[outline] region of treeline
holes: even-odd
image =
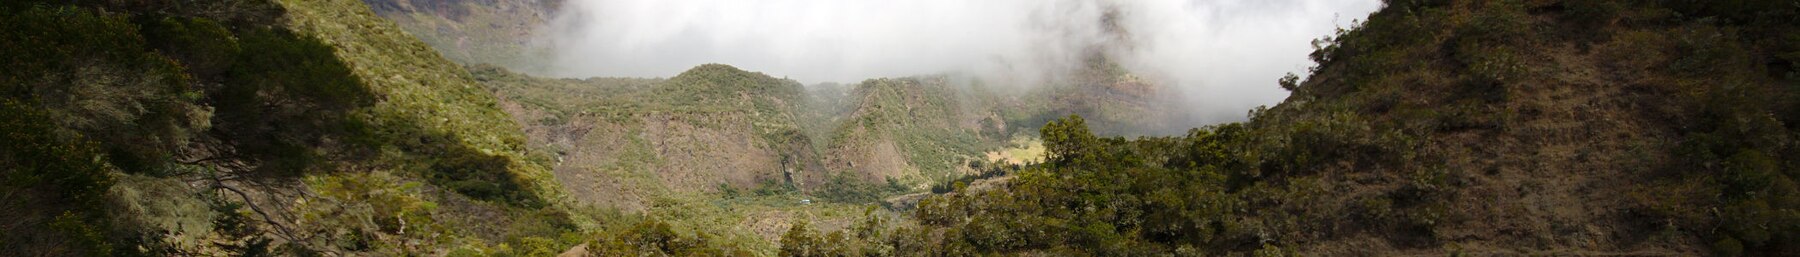
[[[1247,134],[1241,123],[1192,130],[1188,136],[1138,139],[1104,138],[1092,134],[1082,118],[1074,116],[1050,123],[1041,130],[1049,149],[1047,163],[1021,168],[1004,188],[977,192],[959,186],[951,193],[923,200],[910,217],[884,217],[872,211],[861,221],[843,230],[826,233],[801,222],[782,235],[780,253],[784,256],[966,256],[996,253],[1034,252],[1053,255],[1102,255],[1137,256],[1176,253],[1186,256],[1209,255],[1237,251],[1276,255],[1285,252],[1262,231],[1273,228],[1268,222],[1250,218],[1248,207],[1260,201],[1302,198],[1313,191],[1249,182],[1252,175],[1234,171],[1248,164],[1237,159]],[[708,245],[703,232],[688,236],[670,232],[655,222],[646,222],[627,233],[594,241],[589,245],[607,245],[607,254],[619,254],[618,250],[643,255],[705,256],[735,251],[728,246]]]

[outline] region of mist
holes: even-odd
[[[536,39],[550,50],[551,64],[545,75],[564,77],[668,77],[703,63],[722,63],[807,83],[835,82],[852,83],[871,78],[939,74],[971,74],[1000,84],[1026,87],[1044,83],[1077,66],[1090,54],[1100,53],[1138,75],[1175,88],[1194,122],[1209,123],[1241,120],[1248,108],[1276,103],[1288,95],[1274,83],[1285,73],[1302,73],[1312,64],[1306,57],[1312,50],[1311,41],[1363,18],[1381,6],[1380,0],[1149,0],[1145,1],[1075,0],[832,0],[570,0]]]

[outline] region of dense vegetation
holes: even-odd
[[[1607,253],[1740,256],[1789,254],[1798,248],[1795,178],[1795,96],[1800,93],[1800,72],[1795,66],[1796,5],[1780,1],[1393,1],[1362,24],[1320,41],[1311,75],[1278,80],[1295,95],[1279,106],[1252,111],[1250,121],[1196,129],[1181,137],[1124,139],[1096,137],[1079,116],[1048,123],[1041,131],[1049,151],[1048,162],[1021,170],[999,190],[961,190],[922,201],[912,215],[922,225],[894,227],[886,236],[837,239],[807,231],[790,232],[782,253],[906,255],[976,255],[992,253],[1032,253],[1056,255],[1354,255],[1408,253]],[[1584,153],[1564,154],[1563,147]]]
[[[1123,138],[1102,135],[1153,134],[1166,128],[1158,89],[1100,55],[1065,81],[1008,101],[982,87],[931,77],[869,80],[846,88],[816,87],[719,64],[705,64],[668,79],[538,79],[487,66],[458,67],[353,0],[31,1],[0,2],[0,133],[0,256],[325,255],[549,256],[567,251],[594,256],[945,256],[1000,255],[1105,256],[1535,254],[1771,256],[1800,252],[1800,7],[1791,1],[1395,0],[1357,25],[1315,42],[1311,73],[1271,81],[1294,94],[1280,105],[1252,110],[1247,121],[1202,127],[1174,136]],[[1044,159],[1020,165],[976,156],[1033,129],[1043,141]],[[924,199],[900,207],[888,198],[905,192]]]
[[[836,128],[807,134],[825,145],[864,147],[892,139],[912,166],[987,171],[932,179],[934,192],[906,216],[873,212],[852,225],[794,224],[786,229],[776,253],[787,256],[1048,254],[1053,255],[1277,255],[1514,254],[1776,255],[1796,251],[1794,166],[1800,45],[1795,45],[1796,5],[1779,1],[1421,1],[1391,1],[1366,21],[1316,42],[1311,73],[1272,81],[1294,95],[1278,106],[1253,110],[1247,122],[1208,126],[1175,137],[1107,138],[1095,134],[1155,134],[1156,128],[1155,88],[1100,58],[1070,81],[1027,95],[1022,102],[999,101],[918,78],[873,80],[835,91],[849,99],[825,99],[837,120],[807,121]],[[648,221],[622,236],[604,236],[589,245],[609,245],[602,255],[717,255],[745,247],[716,239],[713,230]],[[956,144],[1009,137],[1012,131],[1039,131],[1049,152],[1045,163],[1004,170],[955,159],[981,147]],[[833,201],[861,202],[877,184],[836,191]],[[786,195],[794,190],[773,183],[758,192]],[[993,117],[950,118],[971,111]],[[973,121],[974,129],[940,125]]]
[[[829,167],[864,176],[867,181],[897,180],[901,184],[912,185],[944,181],[965,171],[961,167],[983,151],[991,148],[1008,133],[995,126],[968,127],[965,120],[974,119],[990,120],[982,115],[994,112],[991,101],[982,101],[980,93],[965,86],[953,85],[949,78],[941,76],[867,80],[854,86],[844,100],[847,107],[844,114],[832,117],[835,122],[827,148]],[[880,163],[885,156],[868,153],[880,151],[877,147],[893,147],[895,157],[905,161],[886,165]]]
[[[523,161],[522,138],[485,93],[474,87],[461,70],[432,54],[429,49],[388,27],[355,1],[300,1],[221,0],[210,1],[9,1],[0,5],[0,83],[7,151],[0,158],[5,173],[3,229],[13,232],[0,237],[0,255],[296,255],[362,253],[442,252],[458,246],[497,255],[514,251],[505,245],[556,237],[577,229],[558,204],[540,163]],[[561,251],[574,242],[533,245]],[[478,213],[502,217],[497,220],[466,220]],[[503,231],[484,236],[474,231]]]

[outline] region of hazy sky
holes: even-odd
[[[1382,5],[1376,0],[826,0],[569,0],[560,16],[541,34],[554,52],[552,75],[571,77],[611,76],[668,77],[702,63],[722,63],[807,83],[832,82],[854,83],[864,79],[955,72],[998,78],[1034,77],[1067,69],[1090,49],[1104,49],[1135,73],[1179,88],[1204,120],[1239,120],[1249,107],[1276,103],[1287,95],[1274,82],[1286,72],[1300,73],[1309,65],[1310,41],[1361,19]],[[1109,34],[1099,20],[1108,10],[1115,12],[1125,35]]]

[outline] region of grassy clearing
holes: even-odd
[[[1040,139],[1021,135],[1013,137],[1008,143],[1007,148],[988,152],[985,155],[988,163],[999,164],[1005,164],[1024,165],[1037,163],[1041,163],[1044,159],[1047,150]]]

